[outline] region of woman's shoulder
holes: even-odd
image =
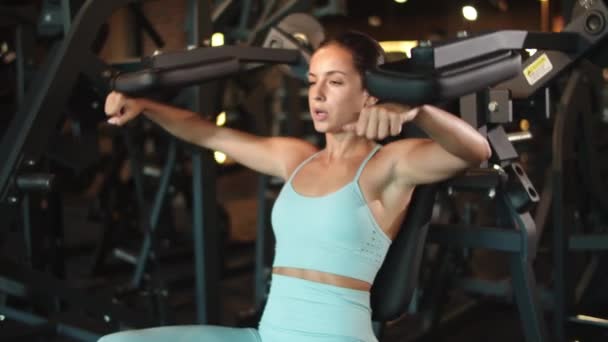
[[[390,177],[391,171],[397,162],[407,162],[410,157],[410,152],[422,143],[429,139],[422,139],[412,138],[410,139],[403,139],[380,145],[377,151],[369,161],[367,168],[368,168],[374,171],[370,172],[378,177]]]
[[[284,163],[286,170],[286,175],[290,175],[298,166],[319,152],[319,148],[313,144],[303,139],[288,137],[282,137],[280,138],[275,138],[277,143],[281,145],[281,149],[286,153],[283,153]]]

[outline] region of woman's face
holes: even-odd
[[[356,121],[369,96],[363,87],[361,78],[354,66],[352,55],[348,50],[336,44],[329,44],[317,50],[311,58],[308,77],[309,85],[308,99],[310,111],[316,131],[323,133],[340,133],[343,126]]]

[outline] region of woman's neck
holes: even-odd
[[[369,140],[364,137],[359,137],[353,133],[347,132],[349,133],[342,133],[338,134],[328,133],[326,135],[326,143],[325,150],[322,157],[329,161],[336,159],[345,159],[362,154],[367,154],[371,148],[376,145],[376,141]]]

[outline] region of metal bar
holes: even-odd
[[[23,223],[23,229],[25,248],[26,262],[29,266],[33,266],[33,259],[32,236],[32,224],[31,222],[30,197],[28,193],[25,193],[22,200],[21,205],[21,211]]]
[[[539,299],[534,272],[531,265],[531,260],[527,258],[522,258],[520,253],[514,253],[510,255],[511,278],[513,285],[515,298],[523,327],[525,339],[529,342],[535,341],[536,342],[548,341],[547,331],[543,316],[542,306]]]
[[[551,170],[547,170],[547,172],[545,172],[544,183],[542,188],[542,192],[540,196],[540,200],[536,208],[534,219],[534,222],[537,229],[537,233],[540,239],[544,231],[547,226],[547,220],[550,214],[552,199],[553,199],[552,188],[553,186]]]
[[[300,0],[288,0],[282,4],[280,8],[273,13],[270,18],[266,18],[263,22],[259,23],[253,29],[249,36],[248,43],[251,44],[255,39],[258,33],[264,30],[277,23],[284,17],[288,14],[296,9],[306,1]]]
[[[442,245],[448,245],[475,248],[481,248],[506,252],[520,252],[523,247],[520,234],[518,231],[496,228],[461,225],[449,225],[431,224],[428,235],[428,241],[432,243],[438,243]]]
[[[563,212],[564,208],[562,195],[563,191],[561,183],[562,179],[561,173],[553,172],[553,178],[553,231],[552,233],[553,237],[554,287],[553,285],[555,307],[553,313],[555,335],[558,342],[566,342],[566,333],[564,325],[566,318],[567,305],[566,294],[567,285],[566,284],[566,272],[565,268],[567,256],[565,222],[561,222],[564,218]]]
[[[46,319],[36,315],[5,306],[0,306],[0,313],[13,320],[26,323],[26,324],[31,325],[55,324],[56,333],[84,342],[97,342],[101,336],[100,334],[96,334],[86,330],[67,324],[57,322],[53,323]]]
[[[257,310],[261,310],[266,299],[267,291],[267,279],[265,263],[266,260],[265,255],[267,242],[266,239],[267,222],[268,204],[266,194],[268,187],[268,175],[258,175],[257,203],[256,233],[255,250],[254,287],[254,308]]]
[[[583,271],[574,291],[574,302],[579,303],[589,286],[595,275],[599,265],[599,255],[595,254],[591,256],[589,263],[585,267],[584,271]]]
[[[136,198],[138,206],[140,211],[145,212],[146,205],[145,203],[144,188],[144,184],[142,172],[142,164],[135,147],[130,133],[128,129],[123,129],[125,130],[121,130],[123,140],[125,144],[129,158],[129,164],[131,169],[131,173],[134,181]],[[145,217],[142,213],[141,217],[141,221],[145,223]]]
[[[493,281],[481,279],[471,278],[462,278],[455,281],[455,287],[465,290],[466,292],[490,296],[506,298],[510,297],[512,294],[512,286],[507,280]]]
[[[530,140],[533,138],[533,134],[529,131],[518,131],[520,132],[515,132],[507,133],[507,137],[509,142],[518,142]]]
[[[216,324],[220,322],[220,310],[219,289],[220,269],[218,264],[221,239],[217,223],[216,191],[215,187],[216,173],[216,166],[211,153],[197,148],[192,151],[193,220],[194,247],[195,259],[195,287],[197,318],[197,324]],[[193,25],[191,46],[205,46],[213,32],[211,17],[212,5],[210,0],[191,0],[192,8],[189,13],[193,16],[191,21]],[[212,82],[206,84],[193,87],[192,111],[209,115],[219,112],[220,100],[219,83]],[[203,164],[206,168],[203,175]]]
[[[430,278],[428,282],[428,288],[423,292],[420,305],[421,329],[424,333],[433,333],[441,322],[443,313],[446,307],[448,300],[448,293],[453,277],[452,265],[450,261],[451,256],[449,248],[444,246],[440,246],[435,262],[431,264]],[[429,233],[433,230],[430,228]]]
[[[574,317],[570,317],[568,320],[575,323],[580,323],[597,326],[603,328],[608,328],[608,319],[584,315],[578,315]]]
[[[246,29],[249,24],[249,18],[251,10],[251,0],[242,0],[241,3],[241,12],[239,18],[239,22],[238,26],[239,34],[243,34],[243,37],[246,30]]]
[[[167,153],[167,159],[164,166],[162,174],[150,214],[149,222],[144,221],[143,224],[146,225],[144,242],[143,242],[141,251],[139,255],[137,265],[131,283],[134,288],[139,288],[141,284],[151,250],[154,245],[154,234],[158,224],[163,205],[166,203],[166,199],[170,183],[171,176],[175,166],[176,152],[176,139],[171,136]]]
[[[233,2],[233,0],[221,0],[221,2],[215,4],[211,17],[213,23],[217,23],[216,22],[225,12],[230,6]]]
[[[576,251],[604,251],[608,250],[608,232],[603,234],[595,234],[573,235],[569,237],[568,244],[568,249]]]
[[[15,34],[16,66],[16,105],[21,107],[25,94],[25,89],[26,85],[25,76],[25,68],[27,58],[25,50],[25,41],[24,43],[25,36],[25,32],[26,28],[21,23],[17,27]]]
[[[11,295],[11,296],[24,297],[28,295],[28,289],[20,283],[15,281],[11,279],[0,276],[0,292],[2,292]]]
[[[91,81],[96,89],[101,93],[107,93],[111,90],[109,80],[113,72],[112,67],[100,59],[97,55],[90,51],[86,51],[81,53],[81,59],[85,62],[86,68],[82,70],[82,74],[90,81]]]
[[[511,218],[513,222],[514,229],[518,231],[520,235],[522,250],[521,257],[525,259],[533,260],[535,259],[538,245],[539,237],[537,233],[533,218],[529,212],[518,213],[515,207],[510,202],[509,196],[503,195],[503,201],[509,201],[509,209]]]
[[[141,4],[130,4],[129,9],[134,16],[137,23],[149,37],[158,48],[162,48],[166,45],[164,41],[158,32],[151,23],[145,15],[141,9]]]
[[[61,10],[62,21],[63,35],[66,35],[68,31],[69,32],[71,24],[71,18],[72,14],[71,7],[71,0],[61,0],[61,6],[60,10]]]
[[[449,179],[442,184],[442,187],[450,188],[454,191],[476,191],[480,192],[498,189],[500,187],[504,184],[507,179],[506,173],[502,169],[479,168],[473,168],[468,170],[463,174]]]
[[[264,2],[264,9],[260,17],[260,21],[256,22],[256,25],[253,27],[257,27],[265,20],[266,20],[274,8],[276,4],[276,0],[268,0]]]
[[[553,133],[552,149],[554,152],[551,169],[552,187],[552,213],[553,263],[554,271],[553,275],[554,283],[553,289],[554,293],[553,330],[557,342],[563,342],[567,341],[566,321],[571,299],[570,287],[568,281],[568,234],[566,227],[571,226],[571,218],[567,214],[571,209],[566,202],[564,173],[574,145],[574,137],[571,127],[575,127],[574,122],[577,113],[572,107],[575,103],[580,80],[582,76],[579,70],[575,69],[570,76],[565,86],[555,118]]]
[[[202,164],[203,162],[202,151],[192,152],[192,163],[193,175],[192,179],[193,201],[193,233],[195,261],[195,286],[197,321],[200,324],[208,323],[207,312],[208,289],[205,275],[207,270],[205,261],[206,249],[205,228],[209,228],[205,225],[204,216],[211,209],[208,205],[205,209],[206,202],[202,192],[207,189],[203,186]]]

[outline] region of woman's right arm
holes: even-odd
[[[105,110],[109,118],[108,123],[115,125],[123,125],[143,112],[147,117],[175,136],[193,144],[209,149],[223,152],[239,163],[258,172],[286,179],[297,164],[316,150],[313,145],[299,139],[283,137],[262,137],[225,127],[219,127],[203,118],[196,113],[143,98],[130,98],[119,93],[111,92],[106,99]]]

